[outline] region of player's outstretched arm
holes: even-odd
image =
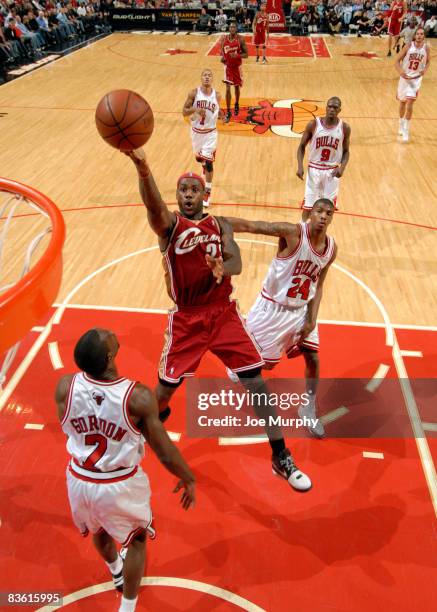
[[[225,217],[232,227],[234,232],[241,233],[246,233],[266,235],[286,238],[286,237],[295,235],[298,236],[300,231],[298,226],[294,224],[283,222],[273,222],[271,223],[263,221],[253,221],[241,218]]]
[[[146,160],[145,154],[143,149],[137,149],[126,154],[133,162],[137,169],[139,181],[139,187],[141,196],[147,210],[148,221],[152,229],[161,239],[165,239],[169,236],[176,221],[175,214],[168,209],[162,198]]]
[[[309,302],[306,317],[306,321],[299,335],[298,342],[302,342],[307,335],[315,328],[317,321],[318,313],[323,294],[323,285],[329,269],[336,257],[337,253],[337,247],[335,244],[333,255],[329,263],[322,271],[319,278],[315,295],[311,301]]]
[[[195,479],[193,474],[179,451],[170,439],[167,432],[159,419],[158,406],[156,399],[151,390],[144,385],[136,384],[129,400],[128,409],[130,414],[133,418],[135,424],[141,431],[152,449],[165,468],[180,479],[174,492],[184,489],[180,502],[185,510],[195,503]]]
[[[303,180],[304,172],[303,163],[305,151],[307,145],[311,139],[316,126],[316,121],[312,119],[307,125],[304,132],[303,132],[301,140],[297,150],[297,162],[298,166],[296,174],[299,178]]]
[[[227,218],[221,217],[216,217],[221,229],[222,235],[223,270],[223,276],[228,276],[239,275],[242,270],[242,263],[240,250],[238,245],[234,239],[232,225],[229,223]]]

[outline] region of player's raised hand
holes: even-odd
[[[211,268],[213,275],[216,279],[217,284],[220,284],[222,282],[224,274],[224,265],[222,256],[215,258],[208,254],[207,253],[205,257],[207,265]]]
[[[184,490],[181,497],[180,501],[182,506],[184,510],[188,510],[192,505],[194,508],[195,502],[195,482],[187,482],[180,480],[177,484],[173,492],[176,493],[183,488]]]

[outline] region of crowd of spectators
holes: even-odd
[[[70,45],[94,32],[109,31],[109,7],[162,9],[203,7],[199,18],[193,25],[195,29],[210,33],[227,31],[230,19],[236,20],[238,32],[250,32],[256,11],[260,8],[261,0],[34,0],[0,0],[0,65],[11,67],[34,60],[48,50],[54,50]],[[282,4],[287,20],[287,25],[293,33],[304,34],[315,32],[327,32],[331,34],[379,35],[386,33],[390,4],[389,0],[283,0]],[[408,0],[408,15],[404,22],[405,31],[407,41],[416,27],[424,24],[426,36],[437,36],[437,0]]]
[[[83,40],[92,33],[105,31],[109,30],[109,3],[104,0],[0,0],[0,65],[7,69],[31,62],[42,57],[44,52],[55,51]]]

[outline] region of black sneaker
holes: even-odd
[[[229,123],[229,122],[231,118],[231,112],[229,109],[226,113],[225,118],[225,123]]]
[[[239,104],[235,104],[234,107],[234,115],[237,116],[239,112]]]
[[[164,410],[159,413],[159,420],[163,423],[168,419],[171,413],[171,409],[168,405]]]
[[[390,49],[387,54],[387,57],[391,57],[392,54]]]
[[[256,62],[259,62],[259,56],[256,57]]]
[[[296,490],[302,492],[307,491],[312,487],[312,483],[309,477],[299,470],[295,464],[290,452],[286,447],[279,455],[272,455],[272,467],[273,473],[286,479],[291,486]]]

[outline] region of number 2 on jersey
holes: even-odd
[[[291,298],[297,298],[299,293],[302,300],[307,300],[309,295],[310,285],[311,279],[307,279],[301,282],[301,277],[296,277],[292,279],[292,284],[287,292],[287,296]]]
[[[93,446],[97,444],[96,448],[93,450],[86,460],[82,465],[83,468],[93,471],[97,469],[96,464],[102,457],[106,451],[107,447],[107,438],[101,434],[86,434],[85,437],[85,444],[88,446]]]

